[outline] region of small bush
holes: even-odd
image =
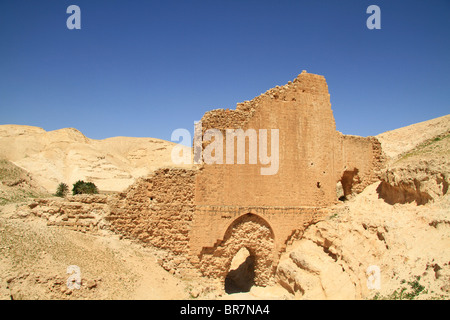
[[[410,288],[404,287],[400,289],[396,290],[391,294],[387,296],[380,296],[378,292],[373,299],[375,300],[413,300],[422,294],[427,294],[429,290],[425,290],[425,287],[419,283],[420,276],[416,276],[414,281],[410,281],[406,283],[410,286]],[[402,285],[407,281],[402,280]]]
[[[64,183],[60,183],[57,188],[55,195],[55,196],[60,197],[64,197],[68,194],[69,190],[69,189],[68,185]]]
[[[73,195],[82,194],[97,194],[99,193],[97,188],[95,184],[91,182],[85,182],[81,180],[80,180],[73,184],[73,188],[72,191]]]

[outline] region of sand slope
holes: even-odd
[[[385,153],[388,159],[395,159],[415,148],[426,141],[440,135],[450,132],[450,114],[445,116],[414,124],[394,130],[385,132],[378,135],[376,137],[380,142]]]

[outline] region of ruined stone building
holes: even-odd
[[[233,258],[241,248],[246,248],[253,259],[254,283],[263,286],[269,283],[281,254],[290,238],[310,224],[324,218],[328,208],[337,201],[336,185],[341,184],[345,196],[361,191],[366,186],[376,181],[382,162],[382,151],[377,138],[344,135],[337,131],[331,106],[327,83],[323,76],[304,72],[284,86],[271,89],[250,101],[238,104],[235,110],[221,109],[208,112],[202,118],[202,135],[209,129],[217,129],[224,132],[228,129],[254,129],[259,136],[259,129],[278,129],[279,162],[276,174],[262,175],[260,169],[268,166],[260,162],[237,164],[209,164],[201,163],[185,169],[175,168],[163,168],[136,182],[111,205],[110,223],[116,231],[163,249],[169,250],[175,255],[185,257],[205,275],[225,280]],[[250,156],[248,143],[245,148],[246,160]],[[204,151],[208,144],[204,140],[200,147]],[[268,139],[270,151],[271,137],[257,137]]]

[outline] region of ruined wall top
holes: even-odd
[[[268,90],[260,95],[251,100],[238,103],[235,110],[225,109],[217,109],[206,112],[202,118],[203,132],[209,128],[222,129],[231,128],[229,129],[244,128],[248,122],[261,105],[271,101],[295,101],[304,99],[307,95],[323,96],[329,100],[328,86],[324,76],[308,73],[304,69],[295,79],[282,86],[277,86]]]

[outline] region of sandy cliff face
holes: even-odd
[[[450,115],[385,133],[379,136],[390,137],[384,141],[386,150],[396,150],[395,154],[391,153],[391,159],[385,171],[381,177],[382,181],[377,190],[381,198],[390,204],[415,202],[416,204],[421,205],[447,194],[450,181]],[[386,142],[395,137],[395,141]]]
[[[281,284],[298,298],[305,299],[355,299],[379,297],[392,298],[395,291],[405,287],[409,293],[412,289],[408,282],[417,282],[428,290],[421,292],[419,298],[438,298],[442,296],[449,296],[450,270],[449,234],[450,230],[450,216],[449,212],[450,198],[448,194],[424,206],[418,206],[414,203],[393,206],[378,198],[376,190],[378,183],[370,186],[355,198],[334,208],[331,217],[308,228],[301,238],[288,247],[280,262],[277,272]],[[374,265],[380,268],[380,288],[376,290],[369,289],[367,282],[368,278],[367,269]]]
[[[40,128],[15,125],[1,125],[0,130],[0,156],[7,159],[30,173],[38,183],[50,192],[55,192],[57,185],[61,182],[71,185],[78,180],[93,181],[101,191],[122,191],[135,181],[137,177],[144,176],[155,169],[164,166],[172,166],[171,153],[174,143],[152,138],[139,138],[117,137],[100,140],[89,139],[76,129],[68,128],[48,132]]]

